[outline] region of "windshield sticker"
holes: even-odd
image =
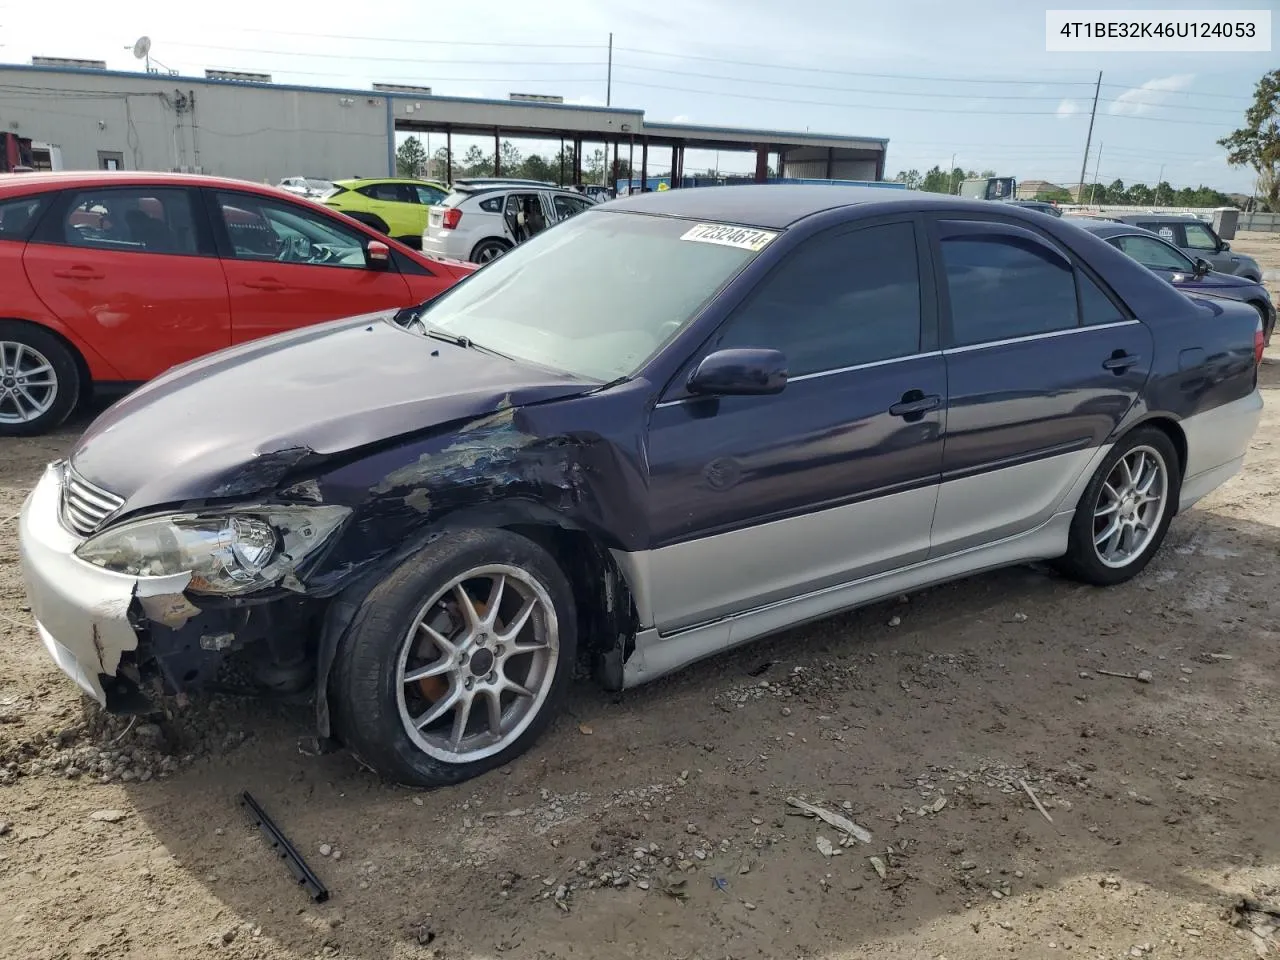
[[[690,229],[679,238],[685,241],[718,244],[758,252],[776,237],[777,233],[763,230],[719,224],[704,224],[700,223]]]

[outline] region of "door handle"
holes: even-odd
[[[262,278],[258,280],[250,280],[244,281],[244,286],[250,288],[268,291],[276,291],[286,289],[286,284],[271,278]]]
[[[908,417],[918,416],[940,407],[942,402],[941,395],[924,395],[921,391],[915,390],[904,394],[901,400],[890,407],[888,412],[893,416]]]
[[[103,279],[106,275],[93,268],[85,265],[77,265],[64,269],[53,271],[53,276],[60,278],[75,279]]]
[[[1141,358],[1137,355],[1129,354],[1120,350],[1113,352],[1112,356],[1103,362],[1103,368],[1112,371],[1118,375],[1125,372],[1139,362]]]

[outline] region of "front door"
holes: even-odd
[[[230,345],[230,316],[227,285],[196,193],[186,188],[130,186],[89,188],[61,193],[23,252],[23,263],[31,284],[45,305],[111,364],[127,382],[147,380],[176,365]]]
[[[1187,222],[1182,225],[1185,237],[1184,250],[1191,256],[1204,258],[1211,263],[1215,271],[1233,275],[1239,262],[1239,257],[1233,257],[1229,249],[1223,249],[1224,245],[1218,236],[1207,225],[1197,222]]]
[[[366,264],[364,248],[369,238],[317,209],[281,199],[233,191],[211,192],[231,304],[233,342],[237,343],[333,319],[408,305],[412,300],[411,290],[393,263],[377,269]]]
[[[1133,318],[1053,241],[1026,226],[988,218],[980,220],[939,220],[935,226],[945,282],[940,293],[949,395],[942,479],[933,529],[931,556],[940,556],[1024,532],[1048,520],[1132,406],[1151,369],[1153,342],[1148,328]]]
[[[921,271],[920,226],[909,218],[833,231],[806,241],[772,270],[705,348],[691,359],[691,367],[716,348],[775,347],[787,356],[790,380],[782,392],[773,396],[700,398],[685,395],[682,375],[653,412],[648,439],[649,523],[653,538],[651,601],[657,628],[668,631],[743,611],[925,558],[941,463],[946,378],[943,359],[935,348],[934,301],[928,271]]]

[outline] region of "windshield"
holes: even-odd
[[[605,382],[633,375],[777,234],[765,230],[722,231],[745,236],[748,240],[722,235],[686,220],[591,210],[559,224],[490,263],[431,304],[422,317],[425,323],[517,359]]]

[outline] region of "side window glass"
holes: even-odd
[[[216,197],[236,259],[274,261],[284,263],[356,268],[365,269],[364,247],[365,238],[360,234],[330,220],[322,215],[292,205],[247,194],[219,193]]]
[[[436,205],[441,203],[448,194],[440,190],[425,186],[415,184],[412,188],[415,192],[419,203],[426,205]]]
[[[921,295],[914,227],[907,222],[866,228],[839,235],[814,238],[797,249],[761,282],[746,304],[728,322],[717,343],[720,348],[766,347],[781,350],[787,358],[789,374],[793,377],[911,355],[919,350],[921,327]]]
[[[24,240],[29,237],[45,201],[44,196],[29,196],[0,202],[0,240]]]
[[[1201,224],[1187,223],[1184,227],[1186,238],[1186,244],[1187,248],[1216,252],[1218,247],[1218,241],[1208,228]]]
[[[1151,231],[1167,241],[1171,243],[1177,243],[1176,233],[1173,224],[1167,223],[1150,222],[1138,224],[1141,228]]]
[[[395,184],[387,186],[392,187],[394,195],[389,198],[397,202],[415,204],[419,204],[418,193],[414,186],[409,184]]]
[[[1085,325],[1096,325],[1121,322],[1128,319],[1094,281],[1082,271],[1076,271],[1079,288],[1080,305],[1082,320]]]
[[[185,189],[126,188],[81,191],[73,196],[64,216],[61,234],[62,242],[72,246],[158,254],[197,254],[199,250],[190,197]]]
[[[1075,327],[1079,322],[1073,269],[1067,260],[1043,243],[1020,234],[993,232],[983,223],[981,231],[966,232],[964,224],[946,224],[951,235],[942,240],[941,247],[950,299],[953,346],[963,346],[1023,337]]]
[[[1175,248],[1149,237],[1135,236],[1121,236],[1115,241],[1123,252],[1138,262],[1149,268],[1160,269],[1189,270],[1193,269],[1193,264]]]
[[[479,205],[481,209],[487,212],[500,213],[503,211],[503,200],[499,197],[486,199],[481,201]]]
[[[582,212],[592,204],[579,199],[561,195],[555,195],[553,201],[557,220],[563,220]]]

